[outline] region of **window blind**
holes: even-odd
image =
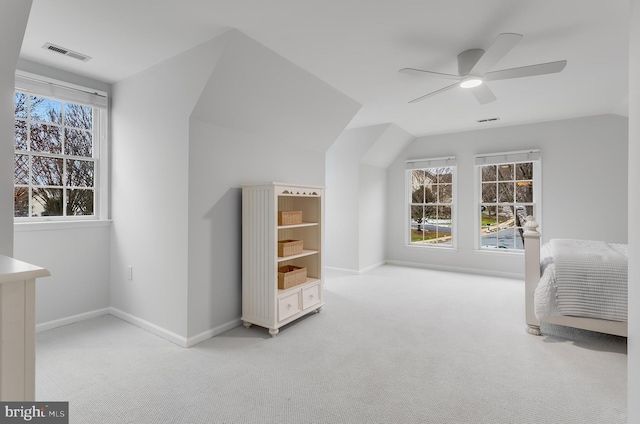
[[[108,99],[107,94],[98,90],[93,90],[76,86],[68,86],[37,78],[26,75],[16,74],[15,79],[15,90],[38,96],[52,98],[64,101],[81,104],[98,108],[106,109],[108,105]]]
[[[508,163],[527,162],[539,160],[540,156],[540,151],[537,149],[531,150],[514,152],[493,154],[481,155],[475,156],[475,165],[487,165],[503,163]]]
[[[406,169],[409,170],[414,169],[433,168],[451,166],[455,166],[457,162],[456,157],[446,157],[444,158],[420,159],[406,161]]]

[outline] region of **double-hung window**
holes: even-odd
[[[539,221],[539,195],[540,185],[539,180],[540,168],[539,161],[540,155],[538,150],[476,156],[475,163],[477,169],[479,201],[478,214],[478,237],[480,249],[498,249],[510,251],[524,250],[523,238],[524,224],[528,215],[533,215]]]
[[[17,75],[14,99],[15,117],[14,196],[14,217],[20,221],[92,218],[99,218],[101,209],[106,208],[106,163],[105,150],[107,106],[106,94],[57,84],[53,82],[40,80],[29,76]]]
[[[443,247],[450,248],[455,247],[455,237],[456,206],[455,202],[456,192],[455,188],[456,158],[438,158],[407,161],[406,172],[406,179],[408,203],[408,241],[409,245]]]

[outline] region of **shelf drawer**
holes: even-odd
[[[278,299],[278,316],[279,322],[301,311],[300,304],[299,295],[299,291],[291,294],[284,297]]]
[[[321,295],[320,289],[321,290],[320,284],[317,284],[310,287],[304,288],[302,291],[302,309],[308,308],[318,303],[322,300]]]

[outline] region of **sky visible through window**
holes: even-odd
[[[95,161],[93,157],[93,107],[17,92],[14,97],[15,115],[15,140],[14,217],[70,216],[94,215],[95,169]]]

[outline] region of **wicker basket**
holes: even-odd
[[[304,244],[302,240],[279,240],[278,243],[278,257],[285,257],[294,255],[299,254],[303,252],[303,244]]]
[[[278,267],[278,289],[282,290],[287,289],[306,282],[307,274],[307,270],[305,267],[301,267],[290,265],[286,265],[288,266]]]
[[[278,225],[282,226],[285,225],[293,225],[302,223],[302,211],[278,211]]]

